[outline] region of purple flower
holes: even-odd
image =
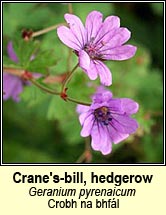
[[[10,74],[3,72],[3,99],[6,100],[11,97],[15,102],[18,102],[20,100],[19,95],[23,90],[23,81],[20,77]],[[16,53],[14,51],[12,42],[9,42],[7,46],[7,52],[10,59],[15,62],[18,63],[18,59]]]
[[[77,111],[80,115],[79,120],[82,126],[81,136],[86,137],[91,135],[92,139],[91,144],[93,149],[100,151],[105,155],[110,153],[112,149],[112,143],[116,144],[127,138],[131,134],[135,132],[138,127],[137,121],[130,117],[130,115],[136,113],[139,107],[137,103],[132,100],[128,98],[112,98],[112,93],[103,87],[99,87],[97,91],[92,98],[92,102],[91,106],[77,105]]]
[[[15,102],[19,102],[20,100],[19,95],[23,90],[23,82],[20,77],[6,73],[3,73],[3,99],[6,100],[10,98],[11,97]]]
[[[93,11],[87,16],[86,20],[85,27],[83,25],[81,21],[77,16],[70,14],[65,14],[65,21],[69,24],[69,28],[64,26],[62,26],[57,29],[57,33],[61,41],[66,45],[75,50],[75,52],[79,58],[79,65],[85,72],[91,80],[95,80],[99,74],[102,85],[108,86],[112,84],[112,77],[109,68],[102,62],[108,60],[125,60],[130,58],[134,56],[136,51],[136,47],[131,45],[122,45],[129,40],[131,34],[128,29],[120,26],[120,21],[119,17],[115,16],[109,16],[102,22],[103,17],[101,13],[97,11]]]
[[[30,84],[30,82],[23,80],[21,77],[4,72],[3,73],[3,99],[6,100],[10,98],[11,97],[15,102],[19,102],[20,100],[19,96],[22,91],[23,91],[23,87]],[[12,42],[9,42],[7,46],[7,52],[10,59],[15,62],[18,63],[18,58],[15,52],[14,51]],[[38,78],[42,76],[41,75],[36,73],[35,75],[34,73],[34,77]],[[34,58],[34,56],[31,56],[30,60],[33,60]]]

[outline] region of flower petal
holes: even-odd
[[[135,132],[138,127],[138,125],[135,119],[133,119],[126,115],[112,114],[113,119],[112,120],[110,124],[118,131],[121,133],[123,133],[130,134]]]
[[[108,50],[106,51],[108,52],[104,52],[104,59],[109,60],[126,60],[134,56],[137,49],[135,46],[129,45],[124,45],[119,47],[118,47]]]
[[[91,61],[89,56],[84,50],[80,50],[82,51],[79,51],[79,65],[87,74],[88,69],[89,71]]]
[[[109,31],[113,29],[119,28],[120,26],[120,18],[117,16],[108,16],[104,21],[103,25],[103,29],[101,30],[106,29],[104,30],[109,30]]]
[[[81,47],[82,48],[83,48],[87,41],[86,40],[86,32],[84,27],[80,19],[76,16],[72,14],[65,14],[65,19],[67,23],[68,23],[70,28],[72,32],[75,36],[76,39],[78,40]]]
[[[18,63],[18,58],[13,48],[13,46],[12,42],[9,42],[7,46],[7,52],[10,59],[15,62]]]
[[[12,93],[11,97],[12,97],[14,101],[19,102],[20,100],[19,94],[20,96],[20,94],[23,90],[23,85],[21,80],[19,80],[15,86],[15,87]]]
[[[119,28],[115,30],[113,34],[112,35],[112,31],[105,36],[102,41],[104,41],[103,44],[105,44],[100,50],[100,54],[103,55],[104,55],[105,51],[107,53],[106,51],[116,47],[122,46],[121,45],[128,41],[131,35],[131,32],[126,28]]]
[[[79,117],[80,124],[83,125],[83,124],[85,120],[85,119],[89,117],[89,114],[86,112],[82,113],[81,113]]]
[[[86,113],[86,118],[84,115],[84,119],[83,126],[81,132],[81,136],[84,137],[86,137],[90,135],[91,133],[92,128],[94,123],[94,118],[93,114],[89,114],[88,117]],[[80,118],[82,114],[83,115],[82,113],[80,116]]]
[[[106,86],[110,86],[112,83],[112,76],[110,71],[108,67],[100,61],[99,60],[95,60],[94,63],[94,69],[92,70],[96,70],[96,71],[100,78],[101,83]]]
[[[42,74],[40,73],[34,73],[33,71],[32,76],[33,74],[33,78],[37,79],[42,77]]]
[[[139,104],[131,99],[127,98],[122,98],[121,101],[121,106],[123,110],[126,114],[133,114],[137,112],[139,108]]]
[[[9,74],[5,73],[3,73],[3,90],[4,94],[3,95],[3,99],[6,100],[10,98],[11,96],[15,102],[18,102],[20,100],[19,95],[22,92],[23,88],[22,82],[19,77]]]
[[[79,53],[79,64],[80,66],[88,76],[91,79],[89,80],[94,80],[96,79],[98,75],[93,61],[92,61],[87,53],[83,50],[82,49]]]
[[[93,12],[89,13],[86,19],[85,28],[86,26],[87,34],[87,38],[88,36],[87,41],[89,41],[89,42],[93,40],[94,40],[97,35],[100,28],[102,24],[102,17],[103,17],[102,13],[101,13],[97,11],[91,11]]]
[[[68,28],[64,26],[61,26],[57,28],[57,33],[59,38],[64,44],[73,49],[79,51],[81,49],[81,45],[79,43],[75,38],[75,37],[69,28]]]
[[[93,102],[96,103],[102,103],[104,102],[102,101],[107,102],[112,99],[112,93],[108,90],[106,90],[104,86],[99,86],[96,91],[96,92],[92,97]]]
[[[93,128],[91,132],[92,139],[91,144],[93,149],[99,151],[101,151],[102,154],[105,155],[110,153],[112,149],[112,145],[111,141],[107,132],[103,127],[98,124],[96,124]]]
[[[77,108],[76,109],[77,113],[81,114],[85,112],[88,112],[90,108],[89,106],[83,105],[77,105]]]
[[[126,139],[129,135],[130,134],[124,134],[126,133],[123,134],[118,131],[112,126],[110,125],[111,126],[107,126],[108,131],[110,138],[113,143],[117,144],[122,141]]]
[[[112,38],[116,31],[116,29],[119,29],[120,25],[120,21],[119,17],[115,16],[110,16],[105,19],[103,24],[102,25],[102,26],[99,31],[98,34],[97,34],[94,42],[97,43],[105,43],[109,42],[111,38]]]
[[[121,100],[117,98],[113,98],[109,100],[109,107],[111,112],[113,113],[116,112],[114,113],[119,113],[123,114],[124,113],[121,107]]]

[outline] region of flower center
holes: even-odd
[[[109,126],[109,123],[112,119],[111,114],[109,110],[109,108],[103,106],[103,107],[96,109],[94,112],[95,119],[99,122],[102,123],[107,126],[108,124]]]
[[[98,45],[93,43],[94,39],[95,38],[91,38],[90,42],[89,42],[84,46],[84,50],[87,52],[91,59],[102,59],[102,56],[99,52],[99,47],[97,46]]]

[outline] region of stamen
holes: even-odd
[[[90,42],[89,42],[84,46],[84,50],[87,52],[91,59],[95,59],[102,60],[102,56],[99,51],[100,49],[104,44],[102,44],[99,46],[98,44],[94,43],[93,42],[95,38],[92,37],[90,40]]]
[[[104,107],[99,108],[94,111],[94,115],[97,121],[100,123],[104,124],[105,126],[109,125],[110,121],[112,121],[111,113],[107,107],[103,106]]]

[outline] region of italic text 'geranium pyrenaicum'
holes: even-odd
[[[119,61],[128,59],[134,56],[137,48],[132,45],[124,45],[124,43],[128,41],[132,33],[126,28],[120,26],[120,21],[119,17],[115,16],[109,16],[103,21],[103,14],[97,11],[93,11],[88,14],[84,27],[81,21],[78,17],[72,14],[65,14],[65,19],[69,26],[69,28],[65,26],[61,26],[57,29],[57,33],[60,39],[64,44],[73,49],[78,56],[79,60],[79,65],[88,76],[91,80],[95,80],[99,75],[100,80],[103,85],[108,86],[112,84],[112,78],[111,73],[109,69],[103,62],[109,60],[117,60]]]

